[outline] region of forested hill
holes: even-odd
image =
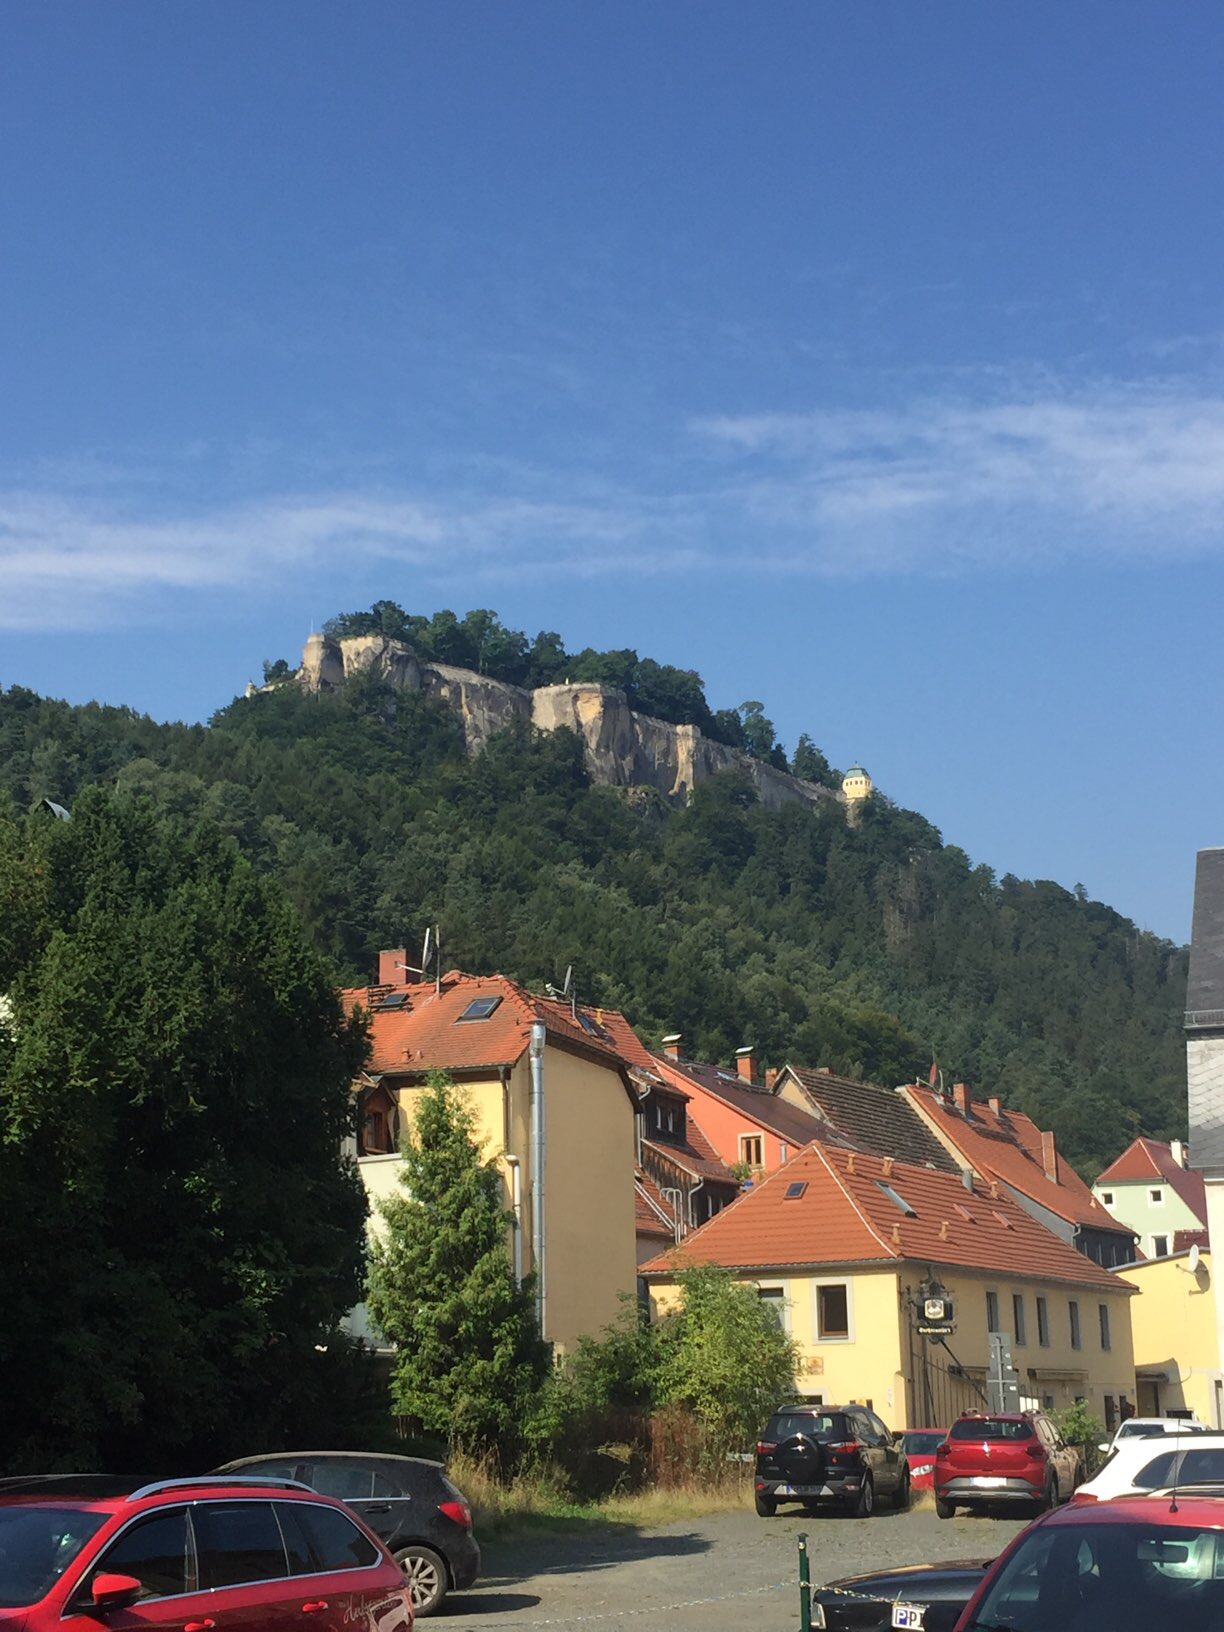
[[[939,1064],[945,1074],[1024,1109],[1057,1132],[1065,1152],[1087,1172],[1140,1132],[1166,1137],[1184,1130],[1184,952],[1077,893],[976,867],[921,817],[875,797],[852,826],[840,807],[761,809],[747,780],[729,772],[699,786],[688,810],[589,783],[578,739],[563,729],[544,737],[516,727],[469,761],[450,710],[363,676],[333,696],[305,697],[287,683],[224,708],[206,727],[160,724],[126,710],[50,702],[18,686],[0,694],[0,794],[27,808],[46,796],[69,805],[83,784],[117,783],[191,823],[207,819],[228,831],[259,868],[280,879],[340,980],[369,979],[377,948],[414,939],[427,923],[440,923],[446,965],[504,972],[536,986],[574,965],[580,998],[625,1010],[648,1039],[679,1030],[693,1055],[723,1062],[749,1042],[767,1062],[824,1065],[891,1086]]]

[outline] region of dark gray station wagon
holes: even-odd
[[[294,1479],[345,1503],[383,1540],[404,1572],[417,1618],[435,1613],[451,1589],[470,1587],[479,1574],[480,1552],[472,1530],[471,1509],[465,1497],[447,1477],[442,1463],[417,1458],[339,1451],[303,1451],[239,1459],[216,1471]]]

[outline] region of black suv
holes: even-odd
[[[869,1408],[855,1404],[834,1407],[799,1405],[779,1407],[773,1414],[756,1449],[755,1503],[758,1516],[773,1516],[779,1501],[796,1501],[812,1512],[820,1502],[835,1502],[851,1510],[858,1517],[870,1517],[878,1501],[887,1498],[896,1509],[910,1505],[910,1477],[907,1457],[886,1426]]]
[[[304,1451],[238,1459],[216,1471],[294,1479],[345,1503],[383,1540],[404,1572],[417,1618],[435,1613],[450,1589],[466,1589],[476,1580],[480,1565],[480,1551],[472,1531],[471,1509],[465,1497],[447,1477],[442,1463],[417,1458],[341,1451],[313,1452]]]

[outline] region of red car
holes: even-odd
[[[384,1547],[343,1505],[289,1481],[233,1477],[142,1481],[100,1474],[0,1479],[0,1632],[290,1632],[299,1625],[303,1632],[412,1632],[413,1611],[402,1571]]]
[[[1191,1491],[1166,1492],[1158,1496],[1126,1497],[1095,1504],[1072,1504],[1048,1513],[1021,1532],[990,1568],[956,1622],[955,1632],[1134,1632],[1217,1632],[1224,1623],[1224,1501]]]
[[[1038,1410],[1013,1413],[965,1412],[952,1426],[944,1443],[936,1450],[934,1483],[937,1516],[950,1519],[958,1506],[978,1511],[1021,1504],[1043,1511],[1070,1499],[1079,1478],[1079,1453],[1063,1441],[1053,1420]]]
[[[937,1449],[946,1439],[948,1432],[947,1428],[913,1428],[901,1432],[897,1437],[909,1463],[912,1490],[917,1491],[933,1489],[935,1457]]]

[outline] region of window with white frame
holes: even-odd
[[[1164,1191],[1162,1187],[1149,1188],[1149,1200],[1152,1205],[1159,1206],[1163,1206],[1165,1199]]]
[[[1111,1207],[1114,1205],[1114,1193],[1111,1191],[1102,1191],[1101,1200],[1104,1206]]]
[[[1153,1235],[1151,1239],[1152,1247],[1152,1258],[1159,1258],[1169,1255],[1169,1239],[1167,1235]]]
[[[740,1162],[750,1167],[760,1169],[763,1165],[763,1138],[759,1133],[750,1135],[741,1135],[738,1142]]]
[[[768,1309],[780,1328],[787,1333],[790,1329],[789,1299],[787,1299],[785,1285],[758,1285],[757,1290],[758,1301]]]
[[[817,1342],[853,1341],[852,1301],[850,1284],[844,1281],[817,1282],[814,1290],[815,1302],[815,1323]]]

